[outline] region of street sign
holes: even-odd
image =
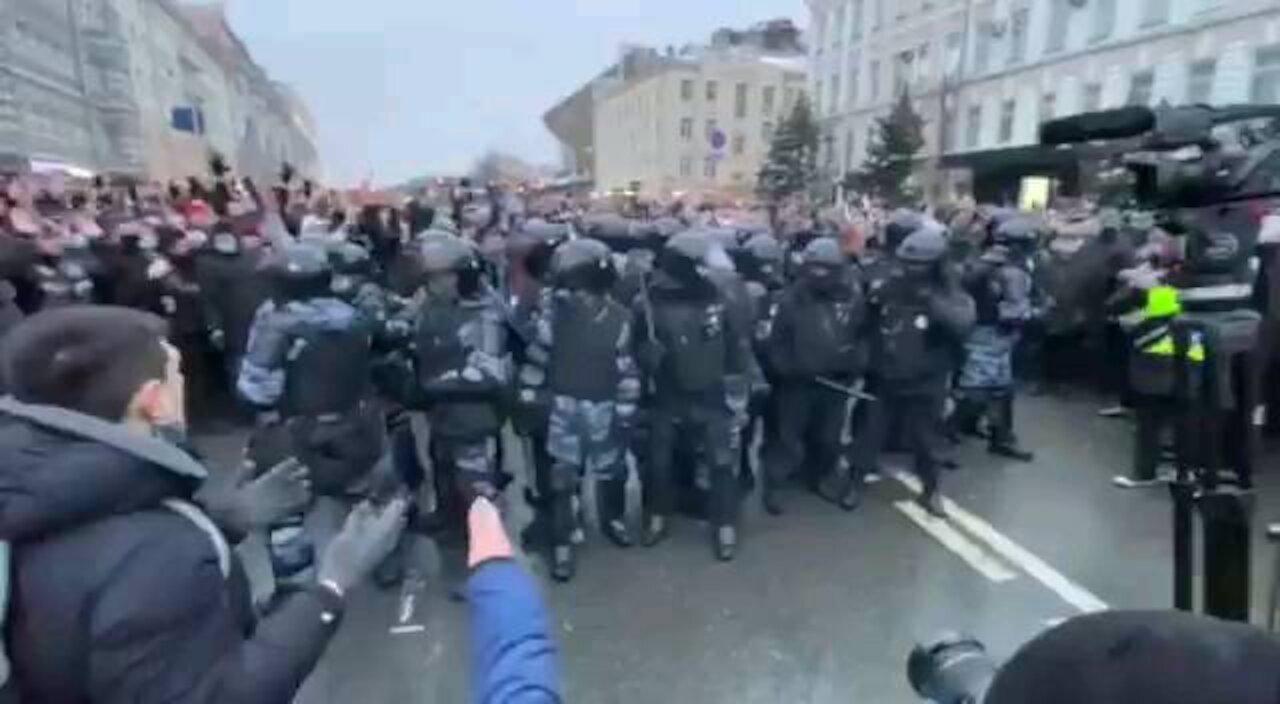
[[[711,131],[709,137],[709,141],[712,148],[718,151],[720,151],[724,149],[727,143],[727,138],[724,132],[718,129]]]

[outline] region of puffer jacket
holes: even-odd
[[[337,626],[341,604],[320,589],[285,593],[261,621],[254,621],[245,571],[212,522],[187,501],[206,476],[204,468],[178,448],[116,424],[54,407],[29,405],[0,398],[0,536],[12,549],[5,642],[13,666],[10,686],[18,688],[21,702],[67,704],[145,702],[287,704],[314,667]]]

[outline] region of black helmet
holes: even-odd
[[[569,241],[557,248],[552,260],[552,271],[557,285],[574,290],[585,290],[599,293],[609,290],[616,281],[616,272],[613,262],[613,254],[609,247],[598,240],[587,238],[580,238]]]
[[[536,217],[525,222],[518,232],[517,237],[532,242],[554,246],[569,238],[570,234],[569,225],[565,223],[552,223]]]
[[[896,255],[899,260],[909,264],[933,264],[941,260],[947,254],[947,241],[941,229],[936,227],[923,227],[916,230],[903,241],[896,251]]]
[[[688,230],[670,237],[666,242],[658,258],[658,268],[680,284],[692,285],[706,280],[702,269],[706,266],[708,256],[714,244],[703,232]]]
[[[820,237],[810,242],[804,249],[801,254],[803,264],[807,266],[844,266],[847,261],[838,241],[830,237]]]
[[[370,276],[373,272],[373,261],[368,251],[362,246],[349,242],[338,242],[329,246],[329,259],[335,274],[350,276]]]
[[[326,249],[313,244],[301,243],[290,243],[275,249],[264,259],[262,269],[271,279],[275,287],[277,296],[285,300],[302,300],[329,295],[333,270]]]
[[[886,251],[895,252],[908,237],[922,226],[924,218],[918,211],[907,209],[898,209],[892,213],[884,229],[884,243]]]
[[[1039,229],[1036,223],[1029,218],[1014,215],[1001,220],[994,230],[994,243],[1011,246],[1026,246],[1035,242],[1039,234]]]
[[[544,279],[550,270],[553,253],[559,245],[568,240],[571,234],[570,226],[566,223],[553,223],[538,219],[531,219],[525,223],[516,235],[510,239],[509,247],[523,252],[523,268],[533,278],[540,281]]]
[[[448,233],[429,231],[419,237],[419,257],[424,273],[428,275],[447,272],[457,273],[479,267],[478,254],[474,245],[459,237]]]
[[[743,249],[754,261],[781,264],[786,256],[781,243],[771,235],[761,233],[751,237],[743,244]]]

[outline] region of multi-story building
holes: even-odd
[[[1020,177],[1033,174],[1055,177],[1072,189],[1081,180],[1079,162],[1068,153],[1050,153],[1034,146],[1040,122],[1072,113],[1130,105],[1197,103],[1280,102],[1280,5],[1273,0],[807,0],[812,14],[809,86],[825,131],[824,163],[835,173],[855,169],[864,161],[875,118],[885,115],[901,91],[908,91],[926,122],[926,143],[918,174],[934,198],[971,191],[982,200],[1002,200],[1016,195]]]
[[[171,179],[205,172],[209,152],[217,150],[243,172],[261,177],[274,173],[282,159],[294,161],[305,174],[317,176],[319,167],[313,127],[297,97],[269,79],[227,27],[222,4],[179,5],[167,0],[0,0],[0,169],[59,166],[70,169]],[[237,53],[223,50],[222,34],[239,47]],[[246,129],[246,121],[264,123],[262,130]],[[175,113],[186,116],[186,125],[179,130]]]
[[[618,61],[549,111],[544,120],[561,145],[567,172],[593,180],[597,190],[627,189],[638,183],[647,194],[667,194],[679,191],[750,191],[767,148],[767,138],[804,88],[804,55],[799,32],[789,20],[773,20],[743,30],[721,29],[714,33],[707,45],[655,48],[624,46]]]

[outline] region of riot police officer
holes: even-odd
[[[223,353],[231,389],[235,387],[250,328],[261,305],[271,295],[269,282],[259,269],[262,253],[245,248],[236,233],[224,222],[216,226],[204,250],[196,256],[196,277],[204,307],[204,315],[211,343]]]
[[[785,282],[783,274],[787,256],[782,245],[771,234],[759,233],[750,237],[737,252],[736,264],[746,282],[753,309],[752,322],[752,346],[765,383],[769,389],[776,388],[777,374],[770,364],[766,349],[766,345],[771,336]],[[777,437],[772,393],[753,393],[748,411],[747,421],[742,433],[739,469],[745,490],[750,491],[754,488],[755,473],[752,468],[751,453],[757,437],[763,437],[766,447]]]
[[[414,336],[415,397],[408,405],[424,409],[430,429],[429,453],[433,464],[433,477],[437,508],[428,523],[455,533],[463,532],[466,512],[474,497],[496,495],[501,483],[497,458],[499,434],[504,421],[502,410],[509,378],[503,313],[483,284],[483,268],[476,248],[461,238],[441,232],[430,231],[419,238],[419,262],[423,276],[423,298]],[[465,553],[452,549],[455,545],[446,545],[446,569],[461,578]]]
[[[1019,446],[1014,430],[1014,397],[1013,356],[1022,328],[1032,318],[1030,258],[1038,232],[1034,223],[1024,217],[1001,218],[995,226],[993,244],[965,274],[963,283],[977,305],[977,325],[966,343],[966,360],[957,382],[957,392],[960,398],[956,422],[961,426],[972,426],[977,415],[985,413],[989,424],[989,451],[994,454],[1025,462],[1031,461],[1035,456]]]
[[[836,470],[840,457],[841,441],[851,397],[840,388],[852,388],[859,378],[866,360],[861,333],[865,312],[861,289],[852,274],[838,242],[830,237],[813,240],[803,251],[797,279],[783,295],[767,346],[771,367],[780,378],[777,392],[778,444],[764,488],[763,500],[766,510],[775,516],[783,512],[779,497],[780,485],[788,478],[800,472],[811,490],[820,493],[820,485]]]
[[[750,363],[749,332],[737,329],[724,292],[707,276],[707,259],[712,249],[708,238],[687,231],[673,236],[662,250],[649,294],[639,299],[637,344],[638,358],[652,385],[649,412],[650,448],[644,479],[645,522],[643,540],[646,546],[655,546],[668,536],[668,521],[675,505],[675,456],[678,437],[692,439],[708,469],[710,489],[708,513],[712,528],[715,556],[724,562],[734,558],[737,542],[738,488],[734,474],[733,437],[736,412],[730,406],[732,398],[745,398]]]
[[[381,455],[384,442],[381,413],[368,401],[371,391],[370,377],[371,332],[355,309],[332,295],[332,271],[326,251],[316,245],[288,244],[275,249],[265,258],[263,273],[272,285],[272,297],[259,308],[251,328],[237,384],[240,395],[257,410],[257,420],[248,453],[249,460],[262,470],[270,467],[284,457],[296,457],[307,469],[316,494],[324,499],[311,508],[319,517],[310,524],[320,532],[315,540],[322,543],[338,529],[350,499],[365,492],[368,475]]]
[[[901,423],[923,489],[917,501],[930,513],[940,517],[946,515],[938,494],[938,460],[935,454],[935,438],[944,403],[949,375],[956,356],[974,325],[974,301],[948,275],[945,258],[948,243],[939,228],[926,224],[903,241],[896,252],[896,265],[868,284],[868,329],[871,345],[868,387],[877,399],[868,405],[855,441],[850,478],[843,503],[855,506],[866,474],[875,471],[891,423],[896,417]]]
[[[636,413],[640,394],[639,370],[632,355],[631,321],[628,309],[608,297],[616,278],[610,249],[594,239],[575,239],[557,248],[552,266],[553,288],[547,290],[534,342],[520,375],[522,401],[546,394],[549,411],[546,452],[553,460],[550,482],[552,576],[559,581],[571,580],[576,570],[572,536],[577,520],[573,503],[581,480],[588,472],[596,478],[597,511],[602,533],[620,548],[633,544],[625,521],[627,466],[626,461],[627,434]]]
[[[376,283],[376,265],[369,251],[360,245],[345,241],[338,241],[328,245],[329,258],[333,268],[332,291],[338,298],[347,302],[362,314],[371,329],[382,331],[393,315],[389,294]]]

